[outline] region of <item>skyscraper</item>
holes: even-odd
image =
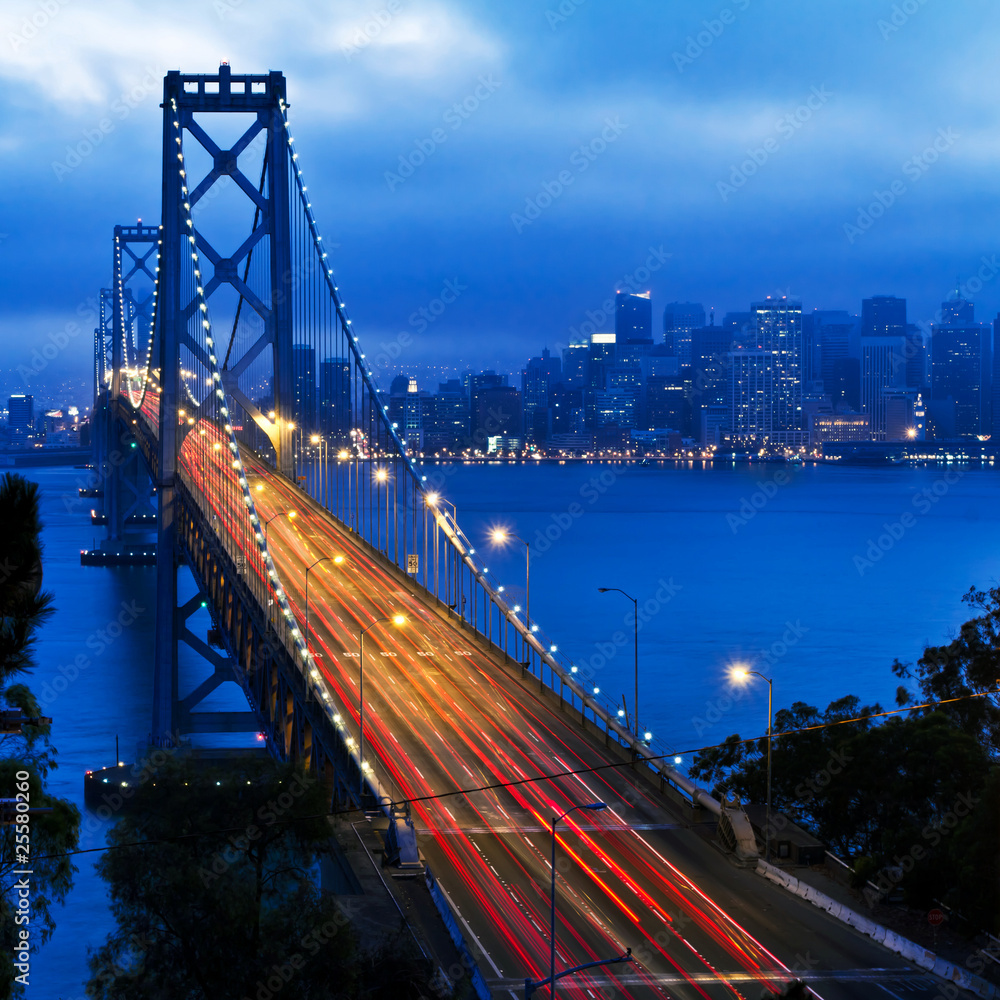
[[[18,434],[25,434],[30,433],[34,424],[33,395],[15,394],[9,397],[8,404],[8,426],[11,431]]]
[[[705,326],[705,312],[701,303],[690,303],[672,302],[665,307],[663,320],[664,344],[671,349],[672,354],[679,358],[682,366],[690,365],[692,360],[691,347],[692,331]]]
[[[906,300],[892,296],[879,295],[862,301],[862,336],[895,337],[904,337],[906,330]]]
[[[905,338],[902,333],[897,336],[861,336],[861,412],[869,417],[869,423],[873,441],[886,441],[886,392],[905,388]]]
[[[618,343],[626,343],[634,341],[645,342],[652,342],[652,318],[650,292],[630,293],[618,291],[615,298],[615,331]]]
[[[932,412],[939,410],[950,399],[954,405],[955,434],[960,437],[977,436],[983,429],[983,404],[984,383],[983,358],[984,351],[982,340],[986,334],[983,326],[972,324],[957,326],[936,326],[932,328],[931,348],[932,352]]]
[[[732,435],[748,442],[759,441],[795,446],[807,443],[808,431],[802,424],[802,373],[801,358],[802,344],[801,303],[782,297],[751,303],[755,324],[751,342],[745,339],[743,348],[732,352],[729,397]]]
[[[548,430],[548,416],[549,394],[551,387],[560,381],[561,367],[559,358],[552,358],[547,347],[539,357],[529,359],[522,375],[523,405],[526,424],[527,440],[540,443],[546,439]]]

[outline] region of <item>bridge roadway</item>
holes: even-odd
[[[935,981],[806,903],[729,862],[627,766],[413,804],[422,851],[460,916],[460,925],[495,996],[523,996],[523,978],[548,975],[550,817],[575,804],[602,799],[610,807],[602,813],[575,812],[560,824],[557,969],[619,954],[629,945],[640,961],[561,980],[558,993],[567,997],[758,998],[764,985],[785,982],[799,969],[816,996],[831,999],[937,996]],[[412,798],[603,764],[611,759],[600,744],[532,683],[425,604],[352,534],[292,484],[261,464],[245,462],[261,519],[292,509],[300,516],[274,518],[267,531],[271,553],[300,625],[304,628],[304,570],[320,556],[344,555],[343,563],[323,562],[310,572],[311,649],[354,738],[358,733],[358,632],[376,618],[403,613],[405,626],[382,623],[365,634],[365,748],[380,761],[379,776],[390,775],[398,796]],[[218,495],[211,498],[222,521],[229,512]]]

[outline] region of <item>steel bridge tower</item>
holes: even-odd
[[[181,622],[190,609],[178,609],[175,485],[180,437],[178,414],[185,404],[180,366],[182,348],[195,358],[205,360],[205,348],[190,335],[189,320],[198,308],[198,299],[185,290],[182,266],[190,255],[189,235],[196,235],[199,254],[211,262],[214,273],[204,282],[203,295],[207,299],[227,285],[260,317],[264,332],[233,361],[227,356],[222,379],[225,391],[264,432],[275,451],[277,471],[294,480],[295,472],[293,448],[294,404],[292,354],[291,244],[288,197],[289,165],[282,106],[286,92],[284,74],[233,76],[227,63],[215,74],[186,75],[173,70],[164,77],[163,124],[163,187],[156,368],[160,371],[159,425],[156,486],[158,495],[157,596],[154,678],[153,743],[161,745],[171,742],[178,715],[177,641],[191,637]],[[253,231],[231,255],[221,252],[202,231],[189,231],[189,215],[216,184],[236,184],[252,202],[255,212]],[[264,414],[240,387],[238,379],[254,361],[269,356],[272,375],[273,413]],[[206,131],[196,115],[252,115],[252,122],[232,146],[219,145]],[[212,161],[210,170],[201,181],[182,177],[177,167],[184,151],[179,136],[193,138]],[[267,141],[260,181],[250,180],[240,168],[239,157],[262,132]],[[254,293],[246,282],[252,254],[263,244],[270,280],[267,298]]]

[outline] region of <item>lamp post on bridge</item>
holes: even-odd
[[[379,468],[375,474],[375,478],[378,484],[379,491],[384,485],[385,489],[385,547],[383,551],[388,559],[389,526],[389,500],[388,473],[385,468]],[[381,530],[378,533],[378,541],[381,542]],[[376,506],[378,507],[378,497],[376,497]]]
[[[598,587],[600,593],[613,592],[619,592],[634,604],[634,675],[633,732],[637,741],[639,738],[638,696],[639,692],[638,665],[638,629],[637,598],[633,597],[620,588]]]
[[[325,437],[322,437],[318,434],[312,434],[310,438],[310,442],[317,447],[317,456],[322,480],[321,501],[324,507],[328,509],[328,481],[329,465],[328,442]]]
[[[371,629],[382,622],[391,622],[397,626],[402,626],[406,621],[405,617],[400,615],[382,617],[374,620],[360,631],[359,638],[359,798],[363,796],[364,784],[364,764],[363,760],[364,744],[364,709],[363,686],[364,672],[363,649],[364,636]]]
[[[526,596],[525,619],[526,630],[529,635],[532,631],[530,616],[530,544],[518,535],[501,528],[496,528],[491,532],[491,537],[495,544],[504,545],[507,541],[516,540],[525,545],[526,553]],[[530,646],[526,638],[524,643],[527,660],[530,664]],[[543,665],[540,661],[540,679],[542,674]]]
[[[771,827],[772,775],[772,743],[773,727],[772,704],[773,684],[772,679],[765,676],[758,671],[750,669],[744,666],[735,666],[730,673],[733,680],[741,683],[749,681],[750,676],[754,675],[765,681],[768,685],[768,718],[767,741],[767,791],[765,831],[765,860],[769,860],[769,843]]]
[[[310,625],[309,586],[309,574],[311,570],[324,561],[331,561],[338,565],[344,562],[344,558],[341,554],[333,557],[329,556],[324,556],[319,558],[310,565],[306,567],[305,574],[305,638],[307,655],[309,652],[311,634]]]

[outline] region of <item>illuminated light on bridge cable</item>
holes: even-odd
[[[531,632],[537,632],[539,628],[540,627],[536,624],[532,624],[531,627]]]
[[[600,688],[596,686],[595,686],[592,692],[596,695],[600,693]]]
[[[648,742],[652,739],[652,733],[648,731],[647,731],[645,732],[644,733],[644,740]]]
[[[576,665],[572,665],[570,669],[573,674],[577,673],[578,672],[578,668]]]
[[[682,762],[682,757],[680,756],[676,756],[675,755],[674,760],[675,765],[680,765]]]
[[[552,652],[556,652],[558,647],[554,644],[550,646],[550,651]]]

